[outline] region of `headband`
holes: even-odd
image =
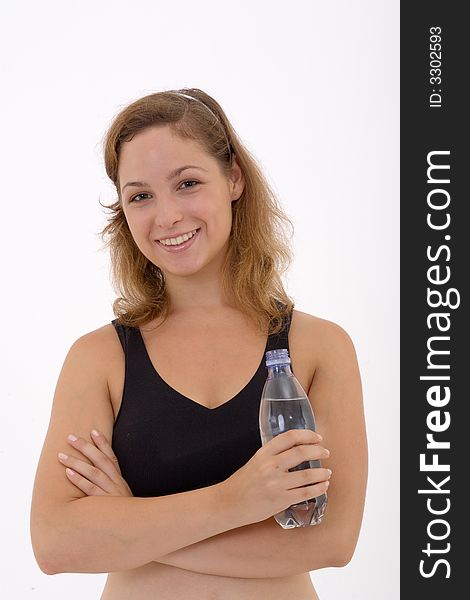
[[[220,121],[219,117],[200,99],[181,92],[173,91],[168,92],[183,97],[184,97],[190,100],[196,101],[203,105],[214,117],[216,121]],[[229,154],[229,161],[232,157],[232,150],[226,133],[225,128],[221,122],[226,141]]]

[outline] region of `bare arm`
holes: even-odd
[[[306,528],[300,528],[285,530],[272,518],[262,522],[231,530],[159,558],[158,562],[196,572],[221,576],[245,578],[275,578],[295,575],[311,571],[313,562],[316,569],[335,566],[342,566],[347,563],[336,556],[336,550],[329,544],[331,531],[327,528],[325,519],[316,531],[316,540],[318,545],[314,551],[310,550],[311,542],[311,532]]]
[[[291,504],[324,493],[328,476],[326,469],[316,469],[312,472],[287,472],[290,468],[306,459],[316,459],[324,455],[324,450],[318,443],[318,436],[307,430],[287,432],[273,439],[227,480],[214,486],[158,498],[101,497],[89,496],[79,489],[66,477],[64,467],[58,462],[58,453],[64,449],[64,441],[70,432],[79,436],[79,441],[91,446],[89,433],[94,427],[111,439],[114,417],[108,387],[107,364],[119,344],[115,332],[110,336],[111,324],[84,336],[75,342],[67,355],[57,383],[49,427],[37,470],[31,509],[31,533],[34,553],[41,569],[46,573],[75,572],[107,572],[128,570],[156,560],[165,555],[235,528],[262,521]],[[79,461],[74,443],[72,457]],[[81,463],[95,469],[90,461]]]
[[[249,578],[286,576],[332,566],[343,566],[351,560],[359,534],[364,506],[367,475],[367,446],[359,369],[353,344],[345,331],[330,321],[318,320],[311,322],[310,334],[315,341],[316,369],[308,394],[315,413],[318,430],[324,438],[323,445],[331,451],[330,459],[322,460],[322,465],[333,470],[328,495],[328,507],[321,525],[289,530],[282,529],[273,518],[225,532],[159,558],[158,562],[202,573],[216,575]]]
[[[220,499],[221,486],[217,485],[174,495],[154,498],[91,497],[78,490],[67,478],[57,458],[58,451],[64,451],[64,441],[70,432],[88,440],[90,430],[96,426],[111,439],[114,418],[107,387],[105,363],[108,355],[105,347],[109,340],[102,329],[83,336],[73,344],[66,358],[57,383],[49,427],[37,470],[31,508],[31,532],[33,549],[39,565],[45,573],[74,572],[95,573],[129,569],[145,564],[161,556],[244,524],[235,518],[228,503]]]
[[[347,334],[339,327],[327,321],[315,320],[309,322],[315,326],[309,335],[315,340],[315,373],[308,393],[315,410],[319,431],[329,438],[329,446],[332,452],[328,461],[322,461],[335,471],[329,491],[329,507],[321,525],[290,530],[283,530],[272,517],[263,521],[230,530],[159,557],[158,562],[192,571],[215,575],[248,578],[287,576],[331,566],[343,566],[351,559],[358,536],[364,501],[367,466],[367,453],[359,371],[353,346]],[[101,442],[108,457],[113,455],[110,444]],[[298,357],[308,355],[309,349],[304,347]],[[85,485],[84,490],[90,494],[96,493]],[[104,463],[94,462],[102,468]],[[314,390],[319,400],[315,402]]]

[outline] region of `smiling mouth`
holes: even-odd
[[[196,235],[200,228],[197,228],[181,235],[177,236],[173,238],[168,238],[157,240],[160,244],[167,247],[170,246],[180,246],[182,245]]]
[[[163,240],[156,240],[156,243],[160,245],[164,249],[168,252],[172,252],[183,251],[188,247],[192,245],[196,237],[198,237],[201,227],[191,231],[186,234],[172,238],[167,238]]]

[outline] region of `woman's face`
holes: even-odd
[[[119,162],[119,182],[124,213],[134,240],[141,252],[166,275],[190,275],[209,268],[219,269],[227,250],[232,221],[231,202],[240,198],[244,185],[243,177],[236,162],[229,178],[223,174],[216,160],[211,156],[195,141],[176,136],[168,126],[153,126],[138,133],[128,142],[122,144]]]

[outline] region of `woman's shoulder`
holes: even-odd
[[[80,345],[89,347],[90,349],[94,347],[101,347],[107,344],[112,346],[118,338],[115,326],[111,322],[84,333],[77,338],[74,343]]]
[[[354,348],[352,340],[349,334],[342,326],[335,322],[318,316],[294,309],[291,322],[291,331],[290,335],[300,351],[314,357],[316,361],[328,355],[333,355],[339,351]]]
[[[112,323],[109,323],[83,334],[73,343],[69,352],[77,365],[88,365],[89,372],[99,379],[106,381],[109,396],[115,416],[117,414],[124,384],[125,362],[123,349],[117,331]]]
[[[110,360],[112,360],[113,356],[119,359],[122,354],[122,349],[116,329],[112,323],[108,323],[81,335],[73,342],[69,351],[87,358],[95,363],[97,369],[101,366],[106,370]]]
[[[294,309],[289,334],[289,344],[291,351],[291,356],[297,377],[301,380],[304,389],[309,390],[315,377],[320,373],[328,380],[334,380],[344,371],[350,372],[357,368],[357,359],[354,345],[347,331],[341,326],[333,321],[300,311]]]
[[[349,338],[349,335],[343,327],[337,323],[327,319],[295,309],[293,309],[292,320],[292,327],[295,327],[306,334],[313,334],[325,337],[329,337],[336,336]]]

